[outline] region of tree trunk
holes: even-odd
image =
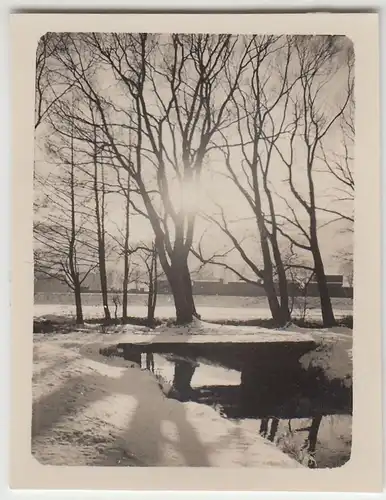
[[[331,327],[336,325],[336,321],[334,315],[329,292],[323,263],[319,248],[318,241],[313,238],[311,242],[312,253],[314,261],[314,268],[315,276],[318,286],[319,290],[320,300],[323,322],[323,327]]]
[[[157,296],[157,255],[156,250],[154,245],[153,250],[151,258],[151,263],[149,269],[149,280],[148,303],[148,309],[147,320],[149,325],[153,325],[155,317],[155,311]]]
[[[125,226],[124,249],[124,265],[123,284],[122,307],[122,317],[123,321],[127,320],[128,296],[129,274],[129,241],[130,219],[130,175],[128,172],[127,187],[126,196],[125,219]]]
[[[150,326],[154,324],[155,309],[156,301],[156,290],[155,292],[153,277],[151,277],[151,281],[149,283],[148,299],[147,304],[147,321],[149,325]]]
[[[76,324],[82,324],[84,323],[82,307],[81,294],[81,288],[79,283],[78,282],[75,286],[74,291],[75,302],[76,310]]]
[[[70,182],[71,206],[71,236],[69,244],[69,249],[68,258],[70,273],[74,291],[76,311],[76,324],[84,324],[81,298],[81,282],[78,269],[77,270],[76,251],[76,236],[77,232],[76,219],[75,196],[75,174],[74,151],[73,124],[71,130],[71,159]]]
[[[271,244],[277,272],[278,276],[278,281],[280,300],[280,326],[283,326],[288,323],[291,319],[291,314],[290,310],[288,286],[287,278],[279,247],[277,241],[271,239]]]
[[[269,418],[264,418],[260,420],[262,421],[261,422],[259,432],[262,437],[266,437],[268,430]]]
[[[268,440],[272,442],[274,442],[277,432],[280,420],[278,418],[274,417],[273,416],[271,423],[271,427],[269,437],[268,435]]]
[[[263,174],[263,185],[268,201],[270,215],[272,227],[269,235],[269,239],[271,246],[275,265],[278,277],[278,285],[280,298],[281,320],[281,326],[283,326],[291,320],[291,315],[289,295],[288,282],[285,267],[283,263],[281,252],[278,240],[278,230],[274,203],[268,183],[268,169],[267,172]]]
[[[175,367],[173,383],[173,389],[181,399],[188,399],[192,390],[191,385],[191,381],[193,377],[194,373],[196,369],[196,365],[188,361],[181,360],[175,362]]]
[[[168,279],[172,292],[174,300],[176,312],[176,320],[177,324],[187,324],[192,322],[195,311],[192,291],[192,287],[189,285],[186,274],[186,268],[187,264],[182,265],[172,264]]]
[[[151,352],[147,352],[146,355],[146,369],[154,373],[154,366],[155,368],[154,361],[154,354]]]
[[[123,282],[122,303],[122,318],[124,321],[127,320],[128,298],[128,279],[129,269],[128,256],[125,250],[124,261],[124,273]]]
[[[312,421],[311,425],[309,429],[308,442],[308,452],[309,452],[311,456],[313,456],[315,452],[317,443],[317,438],[322,418],[322,417],[323,416],[319,415],[312,419]],[[316,465],[314,460],[309,460],[308,464],[309,468],[315,468],[315,464]]]
[[[192,302],[186,296],[186,287],[181,278],[172,279],[171,286],[174,300],[175,304],[176,314],[176,323],[182,325],[191,323],[193,320],[193,313]]]
[[[308,145],[308,166],[307,166],[309,186],[310,200],[309,214],[310,220],[310,238],[309,236],[310,248],[314,262],[314,273],[318,285],[323,322],[323,327],[331,327],[336,325],[335,319],[330,298],[324,267],[319,245],[317,223],[314,182],[312,175],[312,169],[314,158],[316,143],[311,151]]]
[[[312,421],[311,425],[309,429],[308,444],[308,450],[310,453],[314,453],[316,449],[317,439],[319,429],[322,418],[322,417],[323,416],[319,415],[312,419]]]
[[[271,238],[265,224],[261,201],[258,175],[257,174],[257,154],[255,150],[254,165],[252,169],[252,178],[254,195],[255,213],[257,227],[260,238],[260,246],[263,259],[264,288],[266,293],[273,321],[278,326],[284,326],[288,321],[289,312],[288,309],[288,293],[287,296],[287,305],[284,311],[282,310],[277,297],[276,289],[273,277],[273,267],[269,243]]]
[[[260,236],[260,243],[262,251],[264,267],[264,288],[266,292],[269,305],[273,320],[279,326],[283,326],[286,321],[282,318],[279,301],[278,300],[275,285],[273,279],[273,271],[272,262],[267,239],[265,225],[261,226],[260,220],[258,223]]]
[[[190,275],[187,260],[188,255],[183,244],[178,247],[177,242],[172,250],[165,249],[165,239],[162,234],[155,231],[156,235],[155,241],[155,245],[162,268],[166,276],[173,296],[176,313],[176,320],[177,324],[186,324],[191,323],[196,312],[194,303]]]
[[[176,320],[177,324],[187,324],[192,322],[195,314],[196,314],[193,297],[191,281],[187,261],[188,254],[182,245],[175,244],[173,251],[169,253],[170,260],[170,264],[168,263],[165,250],[164,244],[161,239],[156,237],[155,244],[160,261],[169,283],[173,295],[176,314]]]
[[[101,288],[103,308],[106,321],[111,319],[108,303],[108,298],[107,275],[106,270],[105,247],[104,220],[104,185],[103,170],[102,171],[102,200],[99,199],[98,172],[97,146],[96,141],[96,137],[94,137],[94,186],[95,208],[95,213],[97,225],[98,258],[99,269]],[[103,166],[101,166],[102,170]]]
[[[105,317],[105,319],[109,321],[111,318],[111,316],[108,304],[108,295],[107,278],[105,262],[104,247],[101,253],[102,254],[99,258],[100,279],[101,281],[101,289],[103,306]]]
[[[193,295],[193,291],[190,273],[187,265],[185,266],[184,277],[185,283],[187,296],[187,300],[191,301],[192,313],[194,317],[200,318],[199,314],[198,314],[196,309]]]
[[[278,299],[276,291],[275,285],[271,276],[268,276],[268,279],[265,279],[263,285],[265,290],[273,320],[276,326],[284,326],[288,322],[288,318],[289,314],[288,309],[284,314]]]
[[[155,310],[157,301],[158,287],[158,266],[157,262],[158,256],[155,244],[154,243],[153,250],[153,258],[154,256],[153,265],[154,265],[153,270],[153,305],[152,303],[153,309],[153,320],[154,318]]]
[[[147,304],[147,321],[149,326],[153,325],[154,321],[154,316],[155,308],[153,305],[153,284],[149,283],[148,299]]]

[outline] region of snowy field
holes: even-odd
[[[202,318],[207,321],[226,320],[240,320],[269,319],[271,314],[268,308],[256,307],[232,307],[210,306],[199,306],[198,311]],[[71,317],[75,317],[75,306],[71,304],[34,304],[34,314],[36,318],[49,315]],[[104,317],[104,314],[102,305],[84,305],[83,309],[84,319]],[[163,319],[170,318],[175,316],[175,310],[173,305],[162,305],[156,307],[156,317]],[[128,316],[139,317],[146,317],[147,313],[147,309],[145,305],[128,305]],[[321,312],[318,308],[308,311],[307,317],[310,319],[321,320]],[[334,309],[334,313],[337,319],[353,313],[351,310],[343,309]],[[112,307],[110,311],[114,317],[114,308]]]
[[[267,319],[271,317],[266,297],[249,297],[207,296],[197,295],[195,299],[197,309],[202,318],[207,321],[220,320],[240,320]],[[35,317],[42,316],[47,314],[69,316],[75,316],[75,308],[72,293],[36,293],[35,298]],[[92,318],[103,317],[103,310],[101,296],[94,293],[82,293],[82,299],[85,318]],[[147,313],[146,302],[147,298],[145,294],[130,294],[128,300],[128,316],[146,317]],[[156,316],[162,319],[176,316],[172,296],[160,294],[157,299]],[[332,298],[334,312],[337,318],[352,314],[353,300],[346,298]],[[306,300],[308,305],[307,318],[316,320],[321,319],[321,314],[318,297],[311,297]],[[110,293],[110,312],[114,315],[114,305]],[[294,308],[294,315],[298,316],[300,312]],[[118,308],[118,317],[122,309]]]

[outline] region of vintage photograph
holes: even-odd
[[[34,191],[34,299],[31,451],[36,460],[44,465],[141,467],[146,466],[309,468],[339,468],[350,460],[352,439],[354,250],[355,146],[355,46],[347,36],[334,35],[48,32],[39,39],[36,55]]]

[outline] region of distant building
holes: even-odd
[[[232,296],[257,297],[266,295],[261,279],[255,283],[240,281],[225,282],[221,279],[216,281],[202,280],[192,280],[193,295],[209,295]],[[327,278],[327,284],[331,297],[349,297],[353,293],[347,287],[343,287],[343,276],[339,275],[329,275]],[[294,294],[298,295],[319,296],[319,291],[317,283],[314,279],[308,285],[305,290],[301,290],[298,283],[289,282],[288,285],[290,295]],[[170,286],[167,280],[160,280],[158,284],[158,290],[160,294],[171,294]]]
[[[55,278],[38,276],[39,277],[35,277],[34,284],[34,292],[37,293],[61,293],[59,292],[65,293],[71,291],[70,287],[63,282]]]
[[[327,287],[329,291],[331,297],[341,297],[345,296],[343,286],[343,275],[326,275]],[[316,296],[319,294],[319,290],[318,283],[314,277],[308,285],[306,289],[306,294],[310,296]]]
[[[262,286],[258,284],[248,283],[241,281],[224,283],[223,278],[217,281],[197,280],[192,281],[193,295],[211,295],[234,296],[261,296],[265,294]],[[170,294],[171,290],[168,281],[164,280],[158,282],[158,291],[162,294]]]
[[[224,286],[224,282],[221,278],[219,281],[212,281],[196,280],[192,282],[193,295],[218,295]]]
[[[232,281],[226,282],[222,279],[217,280],[192,280],[193,295],[208,295],[231,296],[254,297],[264,296],[265,292],[261,279],[255,283],[240,281]],[[353,297],[353,287],[343,286],[343,275],[327,275],[327,285],[331,297]],[[35,292],[58,293],[71,291],[68,286],[56,279],[41,277],[35,278]],[[318,284],[314,278],[308,285],[305,290],[300,288],[299,283],[288,281],[288,291],[290,296],[298,296],[302,295],[313,296],[319,296]],[[100,284],[93,275],[94,278],[82,286],[82,292],[96,293],[100,293]],[[171,294],[171,289],[169,283],[165,278],[158,281],[158,293],[163,294]],[[139,286],[128,289],[128,293],[146,293],[147,287]],[[277,293],[279,293],[277,282],[276,284]],[[113,293],[113,288],[109,291]]]
[[[241,281],[233,281],[229,282],[225,285],[225,291],[224,295],[233,296],[255,297],[260,296],[265,296],[265,291],[262,285],[258,283],[257,284]]]
[[[326,275],[326,279],[328,284],[330,285],[343,286],[343,275]],[[316,283],[316,279],[314,277],[311,281],[311,283]]]

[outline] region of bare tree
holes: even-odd
[[[355,105],[353,91],[352,87],[349,101],[339,120],[339,128],[336,133],[340,140],[340,150],[331,151],[331,148],[326,149],[321,142],[321,153],[319,158],[323,163],[326,168],[326,173],[329,174],[336,185],[333,195],[330,193],[331,202],[328,207],[319,207],[320,210],[333,216],[329,224],[338,221],[345,221],[347,224],[347,231],[353,231],[354,216],[353,205],[354,207],[355,186],[353,165],[354,161],[355,121],[354,122]]]
[[[118,319],[118,308],[121,304],[121,299],[119,294],[115,293],[114,293],[112,297],[112,299],[114,306],[114,315],[115,319]]]
[[[35,67],[35,132],[39,129],[45,118],[47,117],[52,106],[67,90],[67,85],[64,92],[62,89],[57,96],[54,91],[55,83],[55,72],[52,66],[53,57],[57,47],[57,35],[52,33],[46,33],[39,41],[36,54]],[[44,202],[42,198],[38,198],[35,193],[33,205],[35,215],[43,208]],[[34,218],[34,228],[40,223]],[[34,181],[35,179],[35,166],[34,168]]]
[[[147,320],[149,325],[153,325],[154,323],[158,289],[158,282],[159,274],[157,260],[158,262],[157,250],[154,242],[150,245],[139,245],[138,247],[140,258],[145,268],[145,273],[142,277],[141,281],[148,286],[147,301]]]
[[[309,309],[309,302],[308,300],[309,286],[314,278],[314,269],[305,262],[300,255],[296,253],[292,244],[290,244],[288,251],[283,251],[283,259],[287,276],[290,301],[290,307],[291,315],[297,315],[304,323]]]
[[[131,253],[129,245],[130,229],[130,174],[131,173],[127,172],[127,186],[123,188],[123,192],[125,196],[125,225],[124,238],[123,253],[124,261],[123,284],[123,291],[122,314],[123,320],[127,320],[128,295],[128,291],[130,268],[130,257]]]
[[[230,240],[234,248],[255,276],[256,283],[262,283],[266,293],[273,320],[279,325],[285,325],[290,318],[288,289],[284,263],[282,261],[277,223],[275,203],[270,181],[270,170],[275,151],[274,147],[278,140],[285,138],[288,133],[286,122],[290,92],[298,78],[289,76],[293,45],[290,37],[278,36],[262,36],[253,38],[249,54],[250,64],[243,83],[239,83],[232,97],[232,103],[236,119],[236,144],[232,144],[224,132],[222,135],[222,143],[218,145],[223,154],[226,171],[225,176],[230,179],[246,201],[254,221],[262,259],[261,266],[257,261],[246,249],[235,235],[224,211],[220,208],[220,217],[209,217],[215,223]],[[236,272],[245,281],[249,281],[244,273]],[[276,275],[278,283],[277,287],[274,279]]]
[[[93,204],[93,213],[90,209],[90,221],[95,226],[94,237],[98,251],[97,259],[104,315],[106,320],[110,320],[111,316],[109,308],[106,262],[108,254],[111,249],[106,241],[108,236],[105,225],[106,219],[106,198],[107,192],[105,168],[103,154],[103,143],[100,138],[96,113],[91,102],[80,99],[79,93],[74,90],[69,94],[60,98],[51,107],[48,122],[55,134],[69,140],[77,139],[78,163],[77,174],[83,178],[84,187],[88,187],[92,194],[90,198],[90,208]],[[80,128],[79,120],[87,121]]]
[[[109,164],[114,167],[116,178],[115,182],[110,181],[107,186],[108,192],[123,197],[123,228],[114,221],[115,231],[116,234],[109,234],[115,243],[115,251],[117,255],[123,259],[123,271],[121,275],[122,281],[122,318],[125,322],[128,317],[128,288],[130,283],[136,282],[137,289],[139,276],[137,268],[138,263],[133,260],[141,248],[136,244],[130,245],[131,218],[135,216],[142,217],[142,210],[138,210],[134,195],[137,193],[132,188],[131,183],[130,172],[117,167],[113,162]]]
[[[315,178],[315,171],[317,156],[323,140],[343,114],[350,100],[352,92],[352,66],[350,62],[345,66],[347,84],[345,93],[335,111],[331,112],[331,108],[323,106],[323,93],[328,83],[332,81],[341,67],[338,57],[345,53],[341,46],[340,37],[328,36],[306,37],[295,37],[295,47],[299,69],[299,84],[293,91],[293,127],[289,142],[289,155],[285,156],[278,146],[277,150],[288,171],[288,185],[293,198],[298,207],[306,214],[308,225],[304,224],[301,218],[291,204],[287,203],[292,217],[282,215],[282,219],[287,223],[287,229],[278,229],[290,242],[299,248],[311,252],[313,258],[315,275],[318,284],[323,320],[326,327],[335,325],[335,320],[329,293],[324,266],[319,244],[318,233],[317,215],[319,208],[317,201]],[[305,160],[302,167],[308,190],[300,190],[296,184],[297,162],[295,152],[296,148],[303,148]]]
[[[116,184],[108,186],[111,191],[124,197],[124,229],[118,228],[119,237],[114,238],[119,248],[118,253],[123,256],[122,298],[122,317],[123,321],[127,320],[128,298],[128,288],[130,281],[132,272],[131,263],[131,256],[136,253],[138,249],[130,246],[130,227],[131,209],[134,208],[134,213],[141,215],[141,211],[137,211],[137,206],[133,200],[131,182],[130,171],[122,170],[119,166],[115,165],[113,159],[110,159],[116,175]],[[129,132],[129,162],[132,163],[131,156],[132,143],[131,138],[131,129]]]
[[[74,104],[74,98],[79,97],[79,93],[70,78],[63,78],[63,68],[58,63],[63,54],[70,50],[70,37],[66,34],[48,33],[41,38],[38,46],[36,64],[36,111],[35,130],[39,127],[44,121],[57,136],[65,138],[73,144],[75,137],[82,142],[83,147],[78,146],[78,152],[90,157],[90,162],[78,155],[76,171],[73,172],[75,177],[80,171],[89,175],[92,179],[92,188],[94,195],[96,228],[95,235],[97,240],[99,273],[105,318],[110,319],[110,313],[108,305],[108,297],[106,271],[105,217],[105,196],[103,163],[98,160],[99,147],[96,118],[90,102],[85,104],[89,111],[87,126],[83,120],[83,128],[79,129],[79,123],[74,119],[75,115],[82,116],[80,112],[80,99]],[[41,206],[41,201],[36,200],[36,210]],[[92,172],[88,172],[89,162],[93,167]],[[99,179],[99,169],[101,174]],[[94,216],[90,212],[90,217]]]
[[[95,214],[97,230],[96,235],[97,235],[98,257],[99,271],[104,314],[107,321],[111,319],[108,301],[108,288],[106,266],[106,239],[105,216],[106,204],[105,199],[106,195],[105,174],[105,170],[103,160],[100,160],[100,147],[98,142],[97,125],[95,118],[94,111],[91,107],[90,111],[93,123],[93,144],[92,157],[94,169],[93,172],[93,185],[95,209]]]
[[[353,287],[354,281],[354,259],[352,246],[347,247],[337,252],[335,258],[340,264],[340,269],[346,279],[347,283],[348,283],[349,287]]]
[[[216,221],[255,276],[253,280],[237,273],[243,279],[263,283],[273,315],[279,324],[284,324],[290,315],[286,273],[280,250],[280,239],[286,239],[312,254],[320,293],[325,326],[335,323],[318,240],[316,213],[323,208],[316,201],[314,172],[317,158],[323,155],[324,139],[344,112],[352,90],[351,69],[349,64],[347,98],[335,113],[323,106],[323,88],[336,73],[333,61],[342,52],[335,37],[270,37],[218,35],[87,34],[68,34],[55,52],[55,76],[63,87],[70,87],[92,107],[93,116],[81,109],[72,114],[72,125],[76,138],[91,146],[97,142],[98,163],[124,173],[121,177],[126,198],[125,260],[129,252],[129,218],[134,196],[141,197],[135,211],[145,217],[152,228],[159,261],[172,289],[178,323],[188,323],[196,314],[188,258],[192,248],[198,210],[197,194],[205,164],[220,151],[225,161],[226,174],[242,194],[252,210],[262,261],[248,254],[231,230],[227,215],[221,210]],[[278,215],[274,200],[286,198],[274,192],[270,179],[273,164],[284,164],[288,173],[287,183],[294,202],[307,215],[307,223],[299,219],[297,210],[287,200],[289,215]],[[294,175],[300,155],[295,159],[295,142],[304,148],[305,167],[302,171],[308,185],[305,194],[297,188]],[[235,166],[235,147],[241,149],[241,165]],[[288,225],[296,229],[297,236],[287,230]],[[274,81],[270,76],[273,69],[277,75]],[[96,137],[89,136],[92,129]],[[235,134],[239,139],[233,144]]]
[[[42,218],[41,223],[34,226],[35,250],[35,272],[62,281],[73,291],[76,309],[76,323],[83,323],[82,301],[81,297],[82,285],[91,271],[97,267],[95,260],[95,248],[89,243],[92,233],[88,225],[89,213],[85,207],[88,199],[81,181],[77,177],[77,168],[75,154],[74,139],[71,137],[68,143],[61,141],[57,143],[48,143],[47,148],[51,156],[54,157],[57,168],[60,168],[60,174],[47,177],[37,177],[39,188],[43,191],[46,202],[46,215]]]
[[[72,84],[65,83],[58,77],[54,63],[55,57],[63,44],[65,44],[66,34],[49,32],[40,38],[37,49],[36,57],[35,86],[35,131],[40,126],[48,115],[53,105],[59,101],[72,88]]]
[[[112,69],[120,86],[124,88],[129,101],[134,103],[135,121],[133,128],[136,134],[136,161],[130,162],[125,153],[127,146],[118,138],[119,132],[128,127],[127,123],[121,123],[117,126],[112,123],[106,111],[106,98],[97,92],[81,60],[82,56],[79,50],[76,61],[67,54],[64,63],[87,96],[94,101],[100,114],[106,141],[121,167],[128,170],[143,199],[147,215],[153,228],[159,258],[172,290],[176,308],[177,322],[182,323],[190,322],[195,312],[189,269],[187,262],[193,239],[196,213],[193,200],[212,136],[229,122],[228,107],[243,71],[248,64],[249,45],[240,47],[239,38],[228,35],[178,35],[158,36],[143,34],[90,34],[85,39],[94,57],[98,56],[105,69]],[[221,85],[227,70],[227,61],[233,58],[232,73],[226,75],[230,84],[225,92]],[[125,108],[115,106],[114,111],[125,116]],[[145,173],[151,168],[155,174],[151,180]],[[178,196],[173,195],[173,185],[177,187]],[[154,197],[150,194],[152,184]]]

